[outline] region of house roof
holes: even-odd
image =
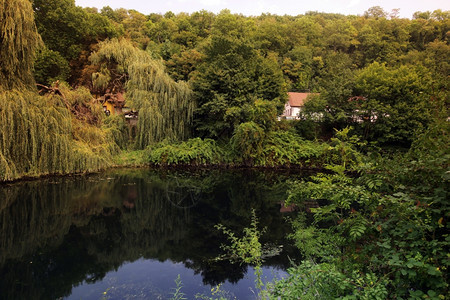
[[[289,105],[292,107],[300,107],[304,105],[304,103],[308,96],[312,94],[313,93],[304,93],[292,92],[288,92]]]

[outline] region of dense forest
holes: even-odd
[[[135,150],[151,149],[131,156],[140,163],[228,164],[266,166],[321,166],[327,159],[324,146],[310,141],[328,141],[336,131],[351,126],[354,133],[372,146],[409,148],[416,135],[426,129],[438,111],[442,113],[448,104],[449,36],[449,11],[416,12],[412,20],[397,18],[398,11],[386,12],[381,7],[372,7],[361,16],[349,16],[312,12],[296,16],[281,16],[266,14],[254,17],[233,14],[225,10],[216,15],[207,11],[175,14],[171,13],[145,15],[133,10],[77,7],[73,0],[55,1],[2,1],[2,87],[0,179],[7,180],[44,174],[93,171],[123,162],[130,158],[117,156]],[[124,94],[125,106],[139,113],[136,126],[129,126],[121,114],[106,116],[102,111],[101,98]],[[299,121],[276,121],[283,110],[289,92],[309,92],[315,96],[304,104]]]
[[[267,287],[268,297],[288,299],[387,299],[444,299],[448,291],[448,207],[449,125],[450,11],[416,12],[412,19],[398,18],[398,11],[387,12],[379,7],[372,7],[358,16],[311,12],[296,16],[264,14],[257,16],[243,16],[224,10],[217,14],[202,10],[194,13],[143,14],[135,10],[77,7],[74,0],[0,0],[0,182],[51,174],[86,173],[117,165],[158,165],[233,166],[291,168],[319,168],[326,171],[307,182],[293,182],[288,201],[301,208],[305,201],[317,201],[322,204],[310,214],[302,214],[293,224],[295,231],[292,237],[305,257],[304,263],[292,269],[291,277]],[[305,103],[298,120],[278,120],[287,100],[287,92],[304,92],[312,94]],[[106,99],[112,99],[138,116],[134,124],[122,114],[105,113]]]

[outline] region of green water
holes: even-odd
[[[190,172],[186,171],[137,169],[118,169],[95,175],[44,179],[5,185],[0,185],[0,299],[168,299],[175,286],[174,281],[179,274],[184,286],[182,290],[188,299],[194,298],[197,293],[208,294],[212,288],[220,283],[231,299],[255,299],[254,277],[251,266],[213,260],[221,253],[220,245],[227,240],[213,225],[221,223],[238,233],[250,225],[252,208],[256,211],[261,227],[268,227],[261,242],[278,255],[266,257],[264,263],[264,280],[270,280],[275,276],[282,276],[297,252],[284,237],[291,227],[286,220],[290,213],[281,213],[280,208],[289,180],[298,178],[302,175],[243,170],[226,171],[220,170]]]

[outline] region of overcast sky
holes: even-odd
[[[256,16],[262,13],[268,13],[280,15],[296,15],[303,14],[308,11],[316,11],[321,12],[361,15],[369,8],[375,6],[381,6],[385,11],[389,12],[393,9],[400,8],[400,17],[407,18],[412,18],[413,13],[417,11],[433,11],[437,9],[446,10],[450,10],[450,0],[311,0],[307,1],[301,0],[256,0],[252,1],[236,0],[124,0],[75,0],[76,4],[83,7],[96,7],[100,9],[105,6],[109,6],[114,9],[119,8],[134,9],[144,14],[155,13],[163,13],[170,11],[175,13],[184,12],[190,13],[204,9],[212,12],[217,13],[226,8],[233,13],[241,13],[248,16],[251,15]]]

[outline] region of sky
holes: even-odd
[[[380,6],[387,12],[399,8],[401,18],[412,18],[413,13],[419,11],[450,10],[450,0],[311,0],[307,1],[303,0],[255,0],[251,1],[237,0],[125,0],[76,0],[76,5],[84,7],[96,7],[100,9],[105,6],[109,6],[114,9],[119,8],[134,9],[144,14],[155,13],[159,13],[163,14],[168,11],[175,13],[184,12],[190,13],[204,9],[214,13],[218,13],[223,9],[228,9],[233,13],[239,13],[248,16],[257,16],[263,13],[268,13],[280,15],[296,15],[303,14],[308,11],[314,11],[330,13],[338,13],[348,15],[363,15],[368,8],[375,6]]]

